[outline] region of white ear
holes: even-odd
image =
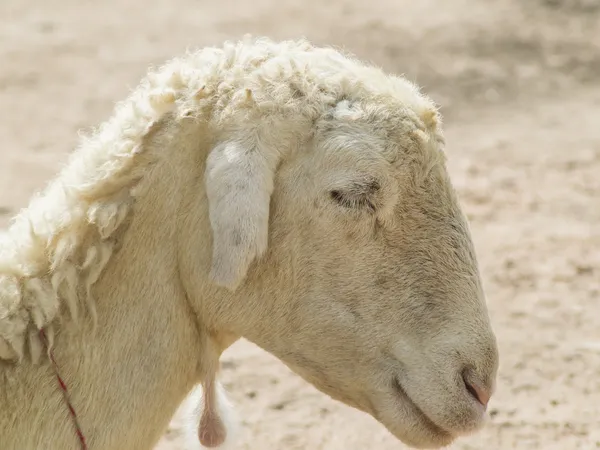
[[[244,278],[252,261],[266,252],[268,241],[268,230],[270,199],[273,191],[275,164],[248,139],[246,143],[241,140],[226,141],[217,145],[208,156],[205,176],[206,180],[206,190],[209,203],[209,216],[212,229],[213,243],[212,265],[210,276],[214,282],[234,291]]]

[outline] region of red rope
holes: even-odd
[[[67,387],[60,375],[52,350],[49,345],[47,337],[43,329],[40,329],[40,336],[48,352],[49,357],[52,363],[56,377],[69,411],[75,426],[75,430],[80,442],[82,450],[88,450],[86,439],[82,431],[75,411],[71,403]]]

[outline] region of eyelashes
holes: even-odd
[[[343,191],[339,189],[329,191],[330,198],[336,203],[345,208],[352,209],[365,209],[371,212],[375,212],[376,208],[371,195],[367,192],[354,190]]]

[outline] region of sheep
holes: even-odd
[[[277,42],[266,38],[249,38],[188,52],[150,70],[133,92],[115,107],[114,115],[82,140],[58,175],[19,212],[0,240],[0,431],[3,449],[66,449],[81,445],[66,405],[72,405],[89,449],[152,449],[185,396],[202,385],[207,389],[197,439],[216,447],[228,437],[227,421],[216,402],[219,359],[224,350],[243,337],[269,352],[326,395],[376,418],[395,437],[413,448],[439,448],[484,426],[486,406],[494,390],[499,358],[469,227],[447,171],[441,117],[436,105],[415,84],[331,47],[320,47],[304,39]],[[62,396],[54,376],[61,376],[69,395]]]

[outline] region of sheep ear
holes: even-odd
[[[275,165],[273,161],[269,161],[256,145],[239,140],[225,142],[217,145],[208,156],[205,176],[207,197],[209,202],[209,215],[213,238],[212,263],[210,276],[214,282],[231,290],[235,290],[244,278],[251,263],[266,252],[268,241],[268,227],[270,200],[273,189]]]

